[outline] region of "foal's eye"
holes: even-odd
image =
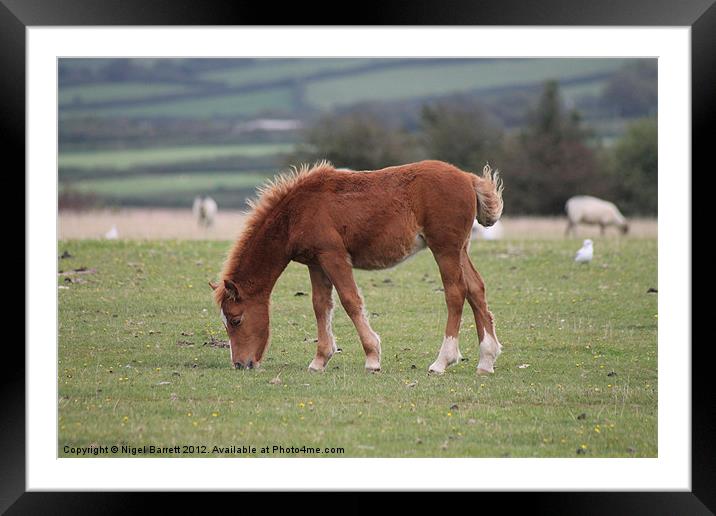
[[[231,325],[235,327],[240,325],[242,321],[243,317],[239,318],[235,318],[230,320]]]

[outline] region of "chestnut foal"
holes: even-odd
[[[501,181],[487,164],[480,177],[440,161],[426,161],[364,172],[338,170],[325,161],[310,168],[305,166],[289,175],[278,177],[262,190],[241,236],[230,251],[219,284],[211,284],[230,340],[231,360],[236,368],[253,368],[260,364],[269,342],[269,301],[273,285],[291,260],[308,265],[312,287],[312,300],[318,328],[317,352],[308,369],[321,372],[337,349],[331,328],[333,287],[337,290],[340,301],[356,328],[366,356],[365,369],[378,372],[381,366],[381,340],[369,324],[360,292],[354,281],[352,269],[382,269],[394,266],[427,246],[431,250],[440,269],[448,312],[445,336],[437,358],[428,370],[435,373],[443,373],[447,367],[460,361],[458,336],[464,302],[466,297],[474,314],[480,346],[478,373],[492,373],[501,346],[496,336],[492,314],[487,307],[484,282],[468,257],[470,233],[475,217],[484,226],[491,226],[500,218],[503,206]]]

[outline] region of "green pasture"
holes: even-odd
[[[442,342],[446,311],[438,270],[428,250],[391,270],[354,273],[366,301],[371,324],[383,339],[382,371],[373,375],[363,370],[364,356],[355,331],[337,302],[334,329],[342,353],[333,357],[325,373],[311,374],[306,369],[315,352],[315,326],[307,270],[292,263],[278,281],[272,297],[272,342],[260,370],[242,371],[231,369],[228,350],[214,344],[226,336],[206,281],[216,278],[231,242],[191,241],[62,241],[58,243],[59,268],[58,397],[59,456],[72,456],[64,446],[207,446],[288,446],[345,449],[332,455],[356,457],[657,457],[657,294],[646,291],[657,286],[657,243],[655,239],[595,239],[595,259],[590,265],[576,265],[571,259],[581,240],[512,240],[473,243],[471,257],[485,279],[503,350],[492,377],[477,376],[478,344],[469,305],[465,306],[460,344],[465,360],[438,377],[426,373]]]
[[[163,100],[159,99],[155,102],[116,107],[94,107],[87,109],[75,106],[74,110],[66,110],[60,113],[60,117],[78,117],[141,118],[196,118],[200,119],[218,117],[247,117],[263,114],[279,113],[283,115],[293,110],[291,89],[286,87],[260,88],[250,92],[235,94],[210,94],[175,100]]]
[[[83,151],[59,153],[58,163],[60,168],[113,169],[127,169],[132,167],[161,165],[231,157],[233,156],[252,157],[266,156],[290,152],[293,148],[293,144],[283,143],[261,143],[259,144],[212,145],[170,147],[155,147],[140,149],[135,148],[127,149]]]
[[[392,69],[359,72],[341,77],[313,81],[306,89],[307,102],[324,109],[339,105],[346,105],[361,101],[382,101],[450,94],[474,90],[535,84],[558,76],[561,80],[611,72],[623,62],[612,59],[545,59],[485,61],[466,62],[462,60],[452,63],[447,58],[443,64],[404,66]],[[601,80],[589,90],[598,91],[602,84]]]
[[[225,69],[206,72],[201,77],[206,80],[214,81],[233,86],[242,86],[269,81],[292,79],[303,79],[315,74],[330,71],[350,71],[355,68],[366,66],[376,60],[359,58],[352,59],[338,58],[324,58],[320,59],[262,59],[249,66],[236,66]]]
[[[76,117],[123,118],[191,118],[277,116],[297,116],[307,105],[323,110],[364,101],[397,101],[435,97],[470,91],[533,86],[550,79],[558,78],[562,81],[579,80],[574,84],[564,83],[565,95],[570,96],[569,88],[579,88],[571,94],[598,96],[606,81],[597,75],[613,73],[626,59],[538,59],[470,60],[445,58],[441,63],[431,60],[398,58],[389,60],[372,58],[339,59],[335,58],[301,59],[259,59],[250,63],[239,61],[234,65],[202,72],[193,82],[121,83],[95,82],[61,87],[59,92],[60,118]],[[172,93],[193,92],[185,98],[172,98]],[[66,65],[76,67],[92,65],[71,60]],[[134,60],[135,64],[150,66],[153,60]],[[390,69],[379,65],[391,60],[396,66]],[[101,105],[106,101],[121,102],[121,106]],[[340,75],[324,76],[324,72],[333,72]],[[241,86],[242,91],[230,91]]]
[[[79,191],[96,193],[100,195],[110,197],[117,196],[125,198],[135,196],[159,196],[176,192],[187,192],[191,193],[221,189],[240,189],[253,188],[265,182],[271,175],[246,172],[228,171],[224,172],[191,172],[167,175],[148,175],[135,178],[78,181],[74,187]]]
[[[61,107],[70,104],[78,106],[87,102],[118,101],[147,98],[190,91],[188,87],[182,84],[156,83],[137,82],[133,83],[99,83],[61,88],[59,94],[59,103]]]

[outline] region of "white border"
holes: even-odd
[[[690,324],[690,148],[690,27],[654,28],[474,28],[255,28],[183,28],[68,28],[29,27],[27,31],[27,184],[28,270],[33,272],[27,279],[27,490],[34,490],[321,489],[620,490],[690,490],[691,413],[690,378],[691,343]],[[47,337],[48,328],[56,328],[56,151],[57,101],[56,59],[60,57],[163,56],[315,56],[576,57],[659,57],[659,234],[659,388],[658,459],[249,459],[57,459],[57,353],[54,340]]]

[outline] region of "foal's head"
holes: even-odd
[[[230,340],[231,361],[236,369],[251,369],[258,366],[268,345],[269,339],[269,312],[268,299],[252,298],[241,291],[240,287],[233,281],[226,279],[222,284],[210,284],[215,293],[216,300],[220,307],[221,318],[226,329]]]

